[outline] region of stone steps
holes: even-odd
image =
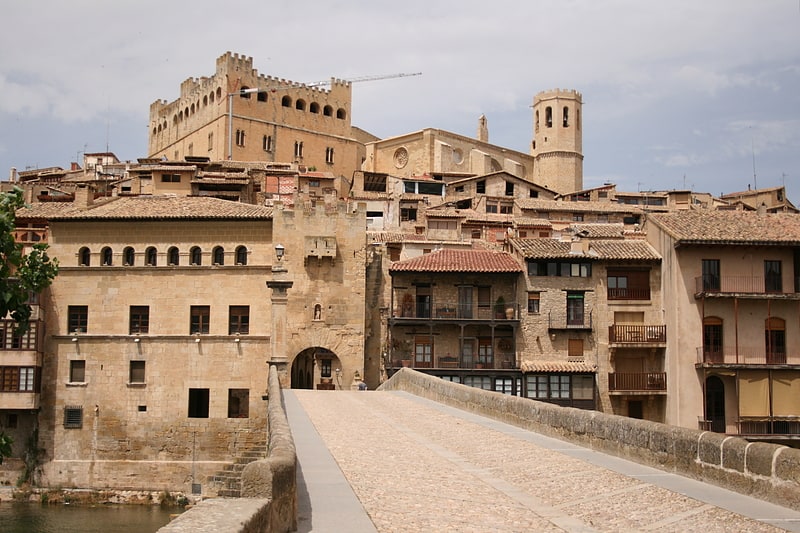
[[[265,458],[267,454],[267,449],[266,436],[256,436],[252,434],[239,443],[237,452],[231,463],[225,466],[224,468],[208,478],[209,482],[218,487],[217,494],[218,497],[225,497],[236,498],[241,496],[241,474],[247,464],[257,460]]]

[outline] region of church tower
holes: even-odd
[[[538,93],[534,98],[533,105],[534,135],[530,154],[535,157],[534,168],[534,182],[561,193],[569,193],[583,189],[582,119],[582,98],[580,93],[574,90],[555,89]]]

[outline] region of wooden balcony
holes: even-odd
[[[740,417],[738,424],[739,435],[747,438],[760,436],[767,437],[778,435],[787,435],[800,436],[800,420],[796,417]]]
[[[392,365],[397,368],[406,366],[419,369],[496,369],[511,370],[516,368],[516,363],[512,354],[507,355],[485,356],[474,358],[467,357],[445,356],[435,357],[433,361],[416,361],[412,359],[395,360]]]
[[[794,286],[789,286],[781,280],[762,276],[700,276],[695,278],[695,297],[753,297],[796,300],[800,298],[800,293],[795,292],[795,287],[799,286],[800,279],[794,279]]]
[[[653,394],[666,393],[667,388],[666,383],[666,372],[626,373],[614,373],[612,372],[608,374],[608,389],[610,393],[641,394]]]
[[[500,309],[493,306],[478,306],[471,304],[466,305],[455,301],[443,301],[437,300],[430,304],[418,304],[401,309],[389,320],[391,324],[405,323],[419,321],[472,321],[507,322],[520,320],[520,306],[515,302],[509,302]]]
[[[41,345],[40,324],[40,320],[31,320],[29,324],[29,329],[21,335],[15,335],[15,328],[17,324],[14,320],[8,319],[2,319],[0,322],[0,350],[29,351],[39,351]]]
[[[609,344],[620,346],[630,345],[638,347],[643,346],[654,346],[665,345],[667,341],[666,329],[666,325],[615,325],[609,326]]]
[[[730,366],[734,365],[745,366],[796,365],[800,365],[800,354],[788,354],[782,349],[775,349],[767,351],[765,347],[740,346],[731,348],[723,347],[697,347],[697,366]]]

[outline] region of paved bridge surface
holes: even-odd
[[[653,531],[710,532],[800,530],[800,513],[720,488],[610,456],[402,392],[284,390],[284,399],[298,454],[298,532],[528,532]]]

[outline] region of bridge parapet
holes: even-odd
[[[743,439],[706,431],[701,431],[592,411],[574,409],[460,385],[404,367],[382,385],[378,390],[401,390],[455,407],[476,413],[549,436],[565,440],[636,462],[710,483],[744,494],[800,511],[800,450],[774,444],[749,442]]]

